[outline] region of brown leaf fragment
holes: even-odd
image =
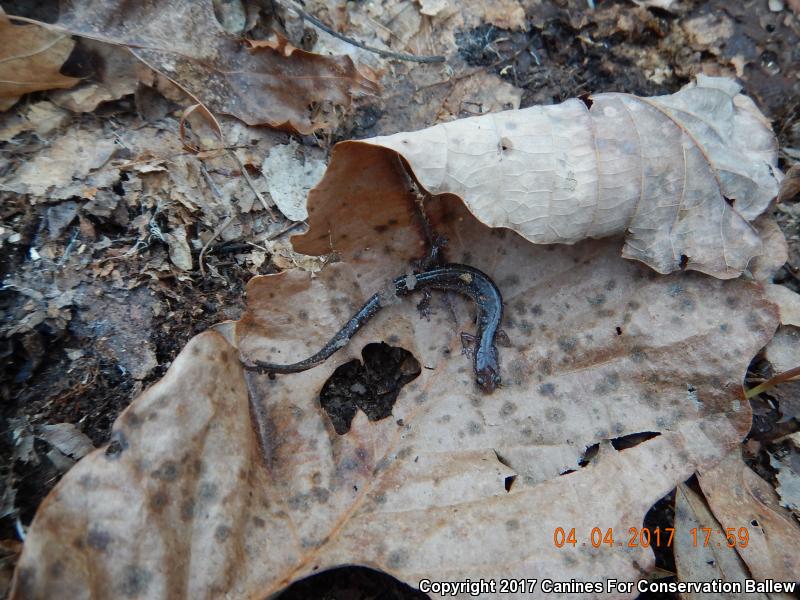
[[[706,505],[702,497],[684,484],[680,484],[677,489],[675,504],[674,543],[674,554],[679,582],[738,582],[744,585],[744,580],[751,578],[746,567],[734,548],[724,543],[719,544],[716,538],[706,545],[703,528],[709,528],[716,532],[724,530]],[[770,600],[766,594],[740,593],[726,595],[730,600],[755,598],[759,600]],[[685,600],[702,600],[709,598],[708,594],[691,592],[680,595]],[[691,533],[694,530],[698,533],[694,538]]]
[[[37,25],[13,25],[0,7],[0,111],[4,111],[13,106],[22,95],[34,91],[72,87],[81,80],[76,78],[63,76],[58,72],[72,50],[74,43],[67,34],[49,31]]]
[[[698,479],[704,495],[716,519],[726,528],[734,528],[737,532],[742,528],[746,528],[748,539],[747,545],[736,544],[737,551],[746,564],[753,578],[758,580],[795,581],[800,570],[800,555],[796,552],[800,545],[800,527],[793,519],[790,513],[781,507],[775,490],[744,463],[738,447],[730,453],[715,467],[699,470]]]
[[[94,449],[94,445],[87,435],[71,423],[57,423],[54,425],[40,425],[37,429],[37,435],[48,443],[55,447],[61,452],[77,460],[85,456]]]
[[[117,147],[113,139],[102,137],[98,130],[78,126],[70,129],[58,138],[47,148],[40,152],[31,160],[25,162],[5,177],[0,177],[0,189],[36,196],[46,196],[52,199],[66,199],[74,196],[83,197],[90,193],[91,186],[110,186],[119,176],[115,169],[99,169],[110,159]]]
[[[266,125],[308,133],[325,124],[315,121],[309,107],[314,103],[330,102],[337,105],[349,106],[353,95],[377,93],[376,84],[360,74],[349,57],[323,56],[295,49],[252,46],[226,32],[215,18],[211,0],[151,0],[145,13],[138,4],[131,5],[120,0],[78,0],[63,5],[57,26],[71,33],[127,47],[142,61],[171,80],[211,110],[232,115],[251,125]]]
[[[183,271],[191,271],[193,267],[193,260],[190,247],[187,240],[186,230],[182,227],[178,227],[171,232],[164,234],[164,238],[169,247],[169,254],[171,262],[177,267]]]
[[[55,103],[74,112],[92,112],[103,102],[115,100],[134,92],[138,83],[137,68],[138,62],[127,48],[83,38],[78,43],[85,60],[92,64],[92,71],[88,74],[89,80],[72,90],[55,92],[50,96]]]
[[[781,183],[777,201],[779,203],[790,203],[800,201],[800,164],[794,164],[787,172]]]
[[[26,131],[32,131],[42,139],[53,131],[65,125],[69,119],[69,113],[48,101],[42,101],[31,104],[7,114],[3,119],[0,128],[0,141],[6,142],[10,141],[17,135]]]

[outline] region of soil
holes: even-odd
[[[48,443],[36,437],[33,448],[42,460],[26,461],[15,453],[15,436],[47,423],[74,423],[97,446],[107,443],[114,419],[141,390],[159,379],[189,338],[221,320],[237,318],[244,306],[244,286],[253,273],[233,259],[247,240],[215,245],[207,260],[223,277],[210,278],[193,271],[190,282],[171,279],[150,280],[132,288],[113,286],[105,279],[82,279],[76,286],[82,298],[104,297],[103,313],[78,302],[60,321],[46,320],[26,332],[11,332],[29,314],[31,297],[26,291],[6,284],[0,290],[2,377],[0,382],[2,431],[0,438],[0,478],[5,484],[4,497],[13,486],[12,510],[0,522],[0,540],[12,541],[31,520],[39,504],[63,474],[62,468],[47,459]],[[458,56],[451,61],[455,76],[482,68],[523,90],[521,106],[552,103],[598,91],[618,91],[647,96],[675,92],[699,71],[738,75],[744,89],[773,123],[781,148],[800,148],[800,82],[793,73],[800,61],[800,42],[796,25],[786,26],[789,7],[781,13],[770,12],[765,1],[722,2],[677,2],[675,12],[639,7],[627,2],[570,2],[555,0],[528,9],[529,31],[506,31],[487,25],[457,32]],[[0,245],[0,279],[23,273],[46,280],[64,276],[57,262],[44,269],[32,259],[31,250],[46,233],[48,204],[32,204],[28,197],[5,193],[0,198],[0,222],[23,235],[20,243]],[[428,597],[383,574],[356,566],[328,571],[292,585],[282,598],[391,599]],[[139,378],[108,350],[110,330],[102,324],[124,322],[133,304],[165,308],[144,327],[128,333],[153,348],[157,366]],[[392,110],[373,104],[362,105],[333,134],[331,141],[393,132]],[[800,248],[796,218],[781,212],[777,217],[790,243],[790,259],[776,280],[800,292]],[[114,220],[92,217],[89,222],[113,244],[136,237],[136,232]],[[645,518],[645,525],[669,527],[673,519],[674,493],[659,501]],[[780,416],[763,409],[757,398],[753,437],[767,441]],[[155,244],[128,259],[127,273],[137,273],[146,263],[166,256],[166,247]],[[135,110],[128,98],[105,105],[103,114],[124,115]],[[725,38],[705,40],[702,29],[713,27],[721,18],[728,25]],[[66,252],[80,231],[80,227],[65,227],[58,238]],[[657,567],[672,572],[676,569],[670,551],[657,552]],[[763,475],[774,478],[763,455],[754,454],[749,461]],[[44,2],[33,17],[52,22],[54,6]],[[5,156],[24,150],[24,145],[0,144]],[[21,14],[24,3],[2,3],[7,12]],[[5,569],[14,556],[5,544],[0,562]],[[762,378],[770,374],[756,361],[750,374]],[[318,144],[317,137],[296,137],[302,144]],[[696,22],[694,39],[687,31],[687,22]],[[783,154],[781,168],[788,169],[792,161]],[[138,216],[130,209],[129,224]],[[266,263],[262,272],[276,269]],[[798,431],[796,419],[788,428]],[[200,252],[193,250],[195,266]]]

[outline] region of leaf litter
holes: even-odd
[[[315,102],[347,106],[355,94],[374,94],[378,91],[374,82],[360,73],[349,57],[324,56],[297,49],[280,42],[269,45],[247,45],[227,32],[216,19],[211,1],[165,0],[148,4],[148,17],[143,23],[138,17],[138,7],[107,0],[88,1],[64,4],[56,29],[109,43],[126,46],[140,60],[172,81],[192,97],[202,102],[213,111],[233,115],[251,125],[265,124],[308,134],[327,124],[309,111],[308,106]]]
[[[531,570],[555,576],[566,568],[577,578],[596,578],[611,571],[631,580],[653,563],[649,549],[613,548],[603,552],[555,548],[550,537],[562,522],[588,534],[598,524],[620,531],[642,520],[649,506],[696,470],[719,460],[738,444],[750,427],[750,412],[739,383],[752,355],[770,339],[778,315],[759,287],[742,280],[721,281],[698,275],[658,276],[645,267],[619,257],[619,241],[588,241],[572,246],[533,246],[516,234],[486,228],[453,196],[432,199],[426,209],[436,229],[448,238],[447,256],[480,267],[500,285],[508,309],[504,325],[512,345],[501,349],[504,386],[489,397],[475,390],[468,362],[460,352],[459,330],[471,330],[470,307],[456,298],[436,300],[430,322],[420,318],[412,302],[402,302],[376,317],[364,334],[325,365],[302,374],[269,377],[242,373],[237,350],[218,332],[203,333],[185,349],[163,381],[142,396],[117,421],[110,445],[81,462],[62,481],[53,500],[34,522],[20,563],[17,593],[46,594],[55,581],[47,575],[50,562],[61,562],[60,589],[81,589],[83,568],[120,586],[134,570],[145,593],[173,590],[164,561],[219,556],[220,546],[241,551],[192,567],[184,579],[200,589],[227,589],[240,594],[269,595],[311,572],[349,563],[366,564],[409,582],[446,572],[455,577],[519,577]],[[248,287],[249,311],[235,326],[221,329],[248,356],[289,360],[310,354],[381,281],[404,269],[409,253],[425,245],[416,231],[404,174],[375,159],[333,164],[311,196],[309,233],[294,244],[301,250],[325,237],[341,259],[314,276],[296,270],[252,280]],[[339,436],[318,401],[319,390],[335,368],[353,357],[372,339],[406,348],[426,369],[398,395],[391,417],[373,421],[357,412],[347,433]],[[654,437],[621,452],[609,440],[650,431]],[[102,550],[84,542],[82,552],[64,550],[91,530],[107,541]],[[180,531],[203,529],[200,538],[160,527],[161,522],[180,523]],[[579,466],[588,447],[599,442],[601,450],[586,467]],[[171,547],[170,556],[138,550],[140,539],[150,547]],[[116,507],[109,490],[127,490],[119,499],[128,508]],[[365,181],[383,189],[381,202],[369,202],[376,192]],[[339,214],[333,230],[325,214]],[[443,549],[459,546],[456,556]]]

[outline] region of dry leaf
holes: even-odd
[[[752,259],[748,267],[756,281],[770,282],[788,259],[788,245],[784,234],[773,215],[764,213],[755,220],[753,224],[762,242],[762,251]]]
[[[737,545],[737,551],[746,564],[753,578],[758,580],[795,581],[800,570],[800,555],[796,552],[800,545],[800,527],[793,519],[790,513],[780,506],[775,490],[744,463],[741,456],[741,451],[738,447],[716,466],[710,469],[699,469],[698,476],[700,486],[714,515],[724,528],[748,528],[748,542],[746,546]]]
[[[86,196],[91,187],[109,187],[119,179],[119,172],[115,169],[99,170],[112,156],[116,148],[115,140],[99,136],[99,131],[76,126],[59,137],[47,148],[40,152],[32,159],[21,164],[19,168],[0,179],[0,189],[36,196],[46,196],[51,200]]]
[[[758,286],[739,280],[725,282],[691,273],[659,278],[644,266],[619,258],[615,241],[588,241],[571,247],[535,246],[510,232],[489,232],[452,196],[429,203],[432,222],[450,241],[448,256],[486,270],[501,287],[507,308],[503,325],[512,345],[501,349],[504,386],[489,397],[476,390],[468,358],[461,355],[458,331],[473,329],[471,307],[459,298],[434,297],[430,322],[420,317],[412,301],[383,310],[337,357],[306,373],[269,378],[242,374],[237,351],[217,332],[197,336],[174,362],[165,378],[135,401],[116,423],[110,446],[85,458],[67,474],[34,519],[18,569],[13,597],[83,593],[90,585],[108,595],[221,595],[269,597],[300,577],[337,565],[356,563],[383,570],[415,586],[422,577],[455,579],[545,576],[595,580],[613,572],[619,579],[636,580],[654,564],[650,549],[617,546],[595,551],[588,542],[592,527],[613,528],[620,541],[655,501],[701,466],[720,460],[749,430],[751,414],[740,384],[750,358],[771,336],[777,317]],[[292,360],[311,351],[349,316],[353,308],[406,266],[405,255],[421,249],[403,176],[379,161],[360,162],[361,180],[338,165],[312,193],[310,243],[332,244],[342,259],[314,277],[294,271],[253,279],[248,288],[249,315],[224,329],[246,354]],[[358,412],[346,434],[338,435],[317,397],[335,367],[358,355],[368,341],[383,341],[409,350],[424,367],[419,378],[402,389],[389,418],[373,420]],[[552,538],[557,527],[575,527],[583,546],[556,548]],[[647,431],[653,438],[618,452],[608,440]],[[588,467],[579,466],[587,446],[601,446]],[[325,209],[336,215],[335,230],[323,218]],[[380,181],[380,195],[363,182]]]
[[[57,26],[69,32],[109,43],[127,46],[135,56],[155,70],[165,75],[212,111],[230,114],[252,125],[262,124],[309,133],[322,124],[315,121],[309,107],[314,103],[328,102],[349,107],[353,94],[376,93],[376,84],[361,75],[349,57],[322,56],[295,49],[287,56],[272,47],[253,48],[226,32],[215,18],[211,0],[155,0],[149,3],[146,16],[137,5],[130,5],[120,0],[78,0],[64,5]]]
[[[36,25],[13,25],[0,7],[0,112],[12,107],[22,95],[34,91],[73,87],[80,80],[62,75],[58,72],[72,50],[74,43],[66,34],[52,32]]]
[[[484,114],[519,108],[522,96],[522,90],[503,80],[495,74],[481,71],[469,77],[466,77],[455,82],[445,98],[433,105],[441,104],[440,113],[456,115]]]
[[[800,332],[799,328],[792,326],[780,326],[765,350],[766,357],[773,367],[773,371],[777,374],[795,368],[800,365]]]
[[[454,193],[463,199],[472,212],[487,225],[513,229],[534,243],[569,243],[628,232],[622,255],[644,262],[663,274],[683,266],[723,278],[737,277],[761,250],[760,240],[748,221],[755,219],[778,193],[777,144],[767,122],[732,79],[701,77],[674,95],[646,98],[614,93],[592,95],[590,110],[579,100],[439,124],[426,130],[340,144],[332,160],[359,160],[356,146],[368,143],[394,150],[407,161],[416,178],[431,194]],[[397,160],[388,154],[380,160]]]
[[[701,497],[685,484],[680,484],[677,489],[675,504],[674,541],[674,554],[679,582],[738,582],[742,584],[750,577],[746,567],[734,548],[728,546],[727,541],[720,542],[720,537],[715,537],[706,545],[703,528],[711,528],[715,533],[724,529],[715,518]],[[745,593],[737,594],[725,594],[726,599],[745,599],[770,600],[766,594]],[[685,593],[680,596],[685,600],[703,600],[709,597],[707,593]],[[696,531],[696,537],[691,534],[692,530]]]
[[[129,50],[118,46],[99,42],[89,39],[81,39],[79,42],[82,52],[90,58],[95,71],[91,80],[73,90],[54,92],[51,97],[55,103],[75,112],[93,112],[100,103],[115,100],[135,92],[138,81],[137,70],[138,61],[134,58]]]
[[[674,7],[676,0],[633,0],[637,5],[649,8],[657,8],[668,11],[671,11]]]
[[[790,325],[781,325],[763,352],[771,366],[773,374],[783,373],[800,366],[800,329]],[[786,381],[769,390],[768,394],[777,402],[780,413],[780,422],[786,422],[792,419],[800,419],[800,381]]]
[[[779,203],[788,203],[795,202],[800,199],[800,164],[796,164],[788,170],[784,179],[782,180],[777,201]]]
[[[70,116],[68,112],[47,101],[41,101],[29,105],[24,108],[8,113],[2,119],[2,127],[0,131],[0,141],[5,142],[11,141],[17,135],[26,131],[34,131],[38,137],[45,137],[53,131],[65,125],[68,121]]]
[[[776,473],[777,484],[776,491],[781,499],[781,505],[793,512],[796,517],[800,516],[800,433],[796,432],[781,440],[786,442],[785,446],[770,453],[770,465]]]
[[[312,156],[310,152],[298,153],[300,146],[291,139],[287,145],[275,145],[264,160],[261,166],[261,171],[268,184],[269,193],[278,208],[290,221],[304,221],[307,217],[306,198],[311,188],[315,186],[323,176],[325,169],[325,162]]]
[[[169,247],[169,254],[171,262],[177,267],[183,271],[191,271],[193,267],[193,261],[191,251],[187,239],[186,230],[182,227],[178,227],[171,232],[164,234],[164,239]]]
[[[768,298],[778,306],[779,310],[781,324],[800,327],[800,295],[783,285],[773,284],[766,283],[765,288]],[[800,363],[800,356],[798,356],[798,363]]]

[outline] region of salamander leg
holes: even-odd
[[[495,342],[497,346],[508,348],[511,347],[511,342],[509,337],[504,330],[497,330],[495,337]]]
[[[465,332],[461,332],[462,353],[470,358],[473,358],[477,344],[477,338],[471,334]]]

